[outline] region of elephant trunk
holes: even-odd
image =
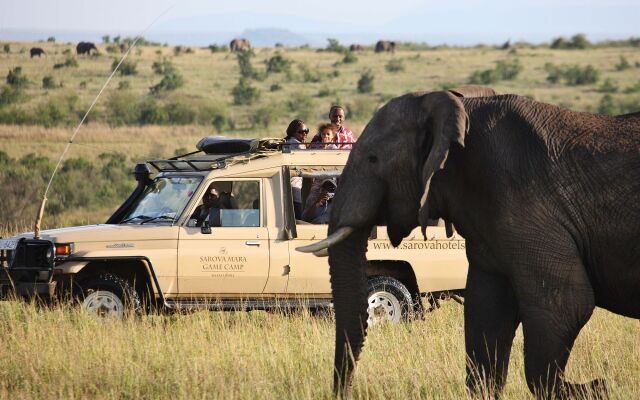
[[[370,227],[356,230],[349,238],[329,248],[329,254],[331,281],[336,323],[335,355],[334,366],[334,394],[342,398],[349,397],[355,367],[363,346],[366,335],[368,314],[367,309],[366,249],[368,236],[370,232]]]

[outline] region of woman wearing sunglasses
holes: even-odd
[[[295,118],[287,127],[285,141],[292,149],[307,149],[306,140],[309,130],[303,121]],[[302,191],[303,177],[291,177],[291,183],[294,206],[295,217],[297,220],[301,220],[302,210]]]

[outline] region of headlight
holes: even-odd
[[[65,258],[72,254],[73,252],[73,243],[56,243],[55,246],[55,257],[58,258]]]
[[[49,262],[53,262],[54,258],[54,249],[50,247],[49,247],[46,252],[46,257],[48,261]]]

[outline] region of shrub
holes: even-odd
[[[103,35],[102,38],[102,42],[106,44],[109,44],[111,40],[110,35]]]
[[[56,99],[51,99],[45,103],[38,106],[35,111],[34,118],[34,122],[49,127],[56,126],[64,122],[69,118],[71,109],[69,110],[68,106]]]
[[[67,48],[63,50],[62,53],[64,55],[71,55],[72,53],[71,49]]]
[[[554,38],[549,48],[556,49],[585,49],[591,46],[591,44],[586,38],[585,34],[576,34],[569,40],[562,37]]]
[[[0,107],[16,103],[23,100],[25,98],[25,94],[23,89],[19,87],[15,87],[8,85],[4,85],[0,90]]]
[[[131,86],[129,81],[120,81],[118,84],[118,90],[123,90],[130,89]]]
[[[400,59],[391,59],[385,66],[385,68],[388,72],[393,73],[397,72],[404,71],[405,68],[402,60]]]
[[[10,44],[6,43],[3,46],[3,50],[5,54],[9,54],[11,51],[11,49]]]
[[[52,36],[51,36],[47,38],[47,42],[55,42],[56,40],[56,38]]]
[[[361,75],[357,83],[357,89],[359,93],[370,93],[373,91],[374,85],[373,87],[374,76],[371,70],[365,70]]]
[[[159,83],[155,85],[150,88],[150,92],[153,94],[158,94],[165,91],[172,91],[184,85],[184,80],[182,76],[176,69],[170,71],[165,73],[162,79]]]
[[[197,119],[198,123],[206,125],[212,125],[217,132],[220,133],[226,128],[229,122],[227,117],[228,113],[227,105],[223,103],[211,102],[199,103]]]
[[[337,94],[336,90],[325,87],[325,88],[320,89],[319,93],[318,91],[317,97],[325,97],[334,96]]]
[[[275,83],[270,86],[270,91],[273,92],[277,91],[282,90],[282,86],[278,83]]]
[[[309,66],[305,63],[300,63],[302,64],[298,64],[298,68],[302,74],[302,78],[303,82],[307,83],[311,82],[312,83],[317,83],[322,81],[322,75],[321,71],[317,68],[315,70],[311,70]]]
[[[475,71],[469,78],[469,83],[474,84],[492,84],[504,80],[512,80],[516,78],[523,69],[523,67],[517,58],[510,61],[497,61],[494,69],[490,69],[481,71]]]
[[[640,92],[640,80],[633,85],[629,87],[627,87],[624,91],[624,93],[628,94]]]
[[[288,59],[278,52],[268,60],[265,61],[267,73],[276,73],[289,72],[291,67],[292,61]]]
[[[238,84],[232,89],[232,93],[234,100],[234,105],[249,105],[253,103],[259,99],[260,95],[260,91],[256,88],[251,86],[247,78],[240,78]]]
[[[618,87],[615,81],[614,81],[610,79],[606,79],[603,83],[598,90],[599,91],[605,93],[613,93],[617,92],[619,88]]]
[[[350,119],[355,120],[366,120],[370,119],[375,112],[377,108],[378,104],[376,100],[365,97],[358,98],[346,104],[346,112]]]
[[[354,52],[348,51],[345,54],[345,55],[342,60],[342,63],[346,64],[355,63],[358,61],[358,58]]]
[[[70,55],[68,56],[67,56],[64,62],[65,63],[60,63],[54,64],[53,69],[58,69],[66,67],[78,67],[78,63],[75,57],[74,57]]]
[[[276,121],[280,114],[280,109],[277,105],[273,104],[267,104],[257,109],[251,114],[250,118],[250,122],[253,128],[258,127],[265,128],[269,128],[274,121]]]
[[[191,107],[187,104],[180,102],[176,101],[168,104],[165,107],[165,111],[167,115],[169,124],[180,125],[192,124],[196,120],[197,112]]]
[[[348,50],[343,46],[341,45],[337,39],[329,38],[328,39],[327,38],[328,44],[325,51],[329,51],[339,53],[344,53]]]
[[[558,83],[561,79],[563,75],[563,69],[551,63],[546,63],[544,67],[548,75],[547,76],[546,80],[551,83],[553,84]]]
[[[26,87],[29,81],[27,77],[23,75],[21,66],[18,66],[13,69],[9,71],[8,75],[6,76],[6,80],[7,84],[15,88],[22,88]]]
[[[304,120],[311,120],[315,109],[315,105],[313,99],[307,95],[300,93],[296,93],[287,100],[286,104],[287,108],[295,117]]]
[[[108,120],[111,125],[119,125],[134,124],[138,119],[138,114],[136,108],[136,100],[137,98],[131,91],[115,91],[110,93],[106,100],[106,111],[108,116]]]
[[[582,68],[576,65],[574,65],[567,68],[563,73],[566,84],[572,86],[590,84],[597,82],[599,78],[600,72],[596,69],[590,65],[585,66],[587,67]]]
[[[227,50],[226,46],[224,45],[223,45],[212,44],[207,47],[210,49],[211,53],[223,52]]]
[[[253,49],[249,49],[251,50],[238,52],[237,51],[236,55],[238,63],[240,69],[240,73],[241,77],[246,79],[253,78],[257,75],[253,68],[251,63],[251,59],[254,55]]]
[[[615,65],[615,67],[617,71],[622,71],[631,68],[631,64],[629,62],[624,56],[620,56],[620,60],[618,64]]]
[[[173,52],[175,56],[179,56],[184,50],[185,49],[181,46],[176,46],[173,48]]]
[[[615,101],[614,98],[609,94],[605,94],[601,99],[598,106],[598,113],[600,114],[617,115],[630,113],[640,111],[640,99],[636,98],[636,99],[621,100]]]
[[[153,98],[148,97],[142,102],[140,104],[138,108],[138,123],[142,125],[147,124],[163,124],[167,122],[167,114],[162,106]]]
[[[162,75],[175,71],[175,67],[173,63],[168,59],[164,57],[159,60],[153,62],[152,67],[153,72],[158,75]]]
[[[125,76],[137,75],[137,66],[135,62],[126,59],[121,62],[118,72],[122,75]],[[111,66],[111,72],[117,67],[120,62],[118,59],[114,59]]]
[[[42,87],[45,89],[54,89],[59,87],[59,86],[55,81],[53,76],[49,75],[46,76],[42,78]]]

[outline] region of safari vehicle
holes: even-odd
[[[328,258],[299,252],[294,249],[327,237],[327,225],[308,223],[294,218],[291,178],[302,178],[303,205],[315,180],[331,178],[339,178],[349,154],[349,150],[308,150],[290,149],[279,139],[232,139],[221,137],[206,137],[197,144],[198,152],[164,160],[151,160],[136,166],[137,188],[104,224],[47,230],[36,240],[32,232],[0,240],[1,288],[4,294],[14,291],[23,296],[49,297],[71,295],[78,299],[87,311],[103,315],[121,316],[128,310],[139,312],[153,305],[172,310],[205,308],[222,310],[292,308],[304,305],[314,309],[332,306]],[[372,230],[367,255],[369,262],[369,314],[372,322],[386,319],[396,322],[414,312],[423,310],[421,298],[460,291],[464,288],[467,271],[464,240],[458,237],[447,239],[444,227],[432,226],[426,242],[417,228],[397,249],[391,246],[384,225]],[[234,200],[230,208],[213,207],[203,214],[203,197],[214,187]],[[152,180],[150,166],[157,172]]]

